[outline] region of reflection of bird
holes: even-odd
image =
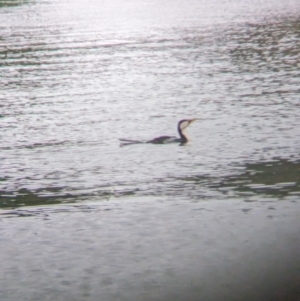
[[[178,122],[178,127],[177,127],[180,138],[172,136],[161,136],[148,141],[144,141],[125,139],[121,139],[119,140],[124,142],[126,143],[121,144],[122,146],[130,144],[143,143],[161,144],[174,143],[186,144],[189,141],[187,136],[185,130],[190,124],[196,120],[198,119],[196,118],[192,118],[194,119],[185,119]]]

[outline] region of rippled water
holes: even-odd
[[[258,197],[281,198],[299,198],[300,190],[299,177],[300,123],[299,119],[300,41],[299,1],[205,1],[167,1],[162,5],[160,1],[95,1],[0,1],[0,119],[1,133],[0,206],[5,207],[120,197],[124,195],[178,197],[199,200],[233,198],[242,198],[250,201]],[[175,134],[178,120],[190,117],[200,118],[189,129],[192,142],[188,146],[144,144],[120,147],[118,138],[148,139],[164,134]]]

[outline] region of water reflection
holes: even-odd
[[[109,189],[100,189],[89,194],[74,190],[72,194],[67,192],[65,187],[48,188],[31,191],[27,189],[22,189],[9,193],[0,190],[0,207],[5,208],[13,208],[23,206],[43,205],[47,204],[70,203],[86,200],[90,200],[96,197],[97,200],[109,200],[110,198],[126,196],[167,196],[175,197],[179,195],[192,199],[201,200],[208,200],[232,198],[237,198],[248,199],[252,197],[258,197],[269,196],[279,198],[298,196],[300,195],[300,161],[294,161],[283,159],[276,159],[267,162],[247,163],[243,166],[239,166],[246,171],[235,175],[216,177],[204,175],[180,178],[173,179],[172,183],[166,179],[159,180],[149,189],[143,191],[135,188],[131,189],[125,188],[117,190]],[[5,178],[0,180],[5,181]]]
[[[3,7],[17,6],[20,5],[30,2],[33,2],[29,0],[0,0],[0,8]]]
[[[33,191],[24,188],[13,192],[8,192],[0,191],[0,208],[14,208],[24,206],[48,205],[55,204],[70,203],[74,203],[77,201],[82,201],[86,199],[91,199],[95,194],[80,193],[80,192],[76,194],[76,190],[74,190],[73,194],[66,192],[66,187],[48,187],[43,189],[41,188],[37,190]],[[103,191],[97,193],[98,200],[108,200],[112,194],[111,192],[107,191]]]
[[[268,162],[248,163],[245,166],[245,172],[237,176],[232,176],[222,180],[220,183],[219,187],[212,186],[217,189],[229,187],[241,195],[268,195],[281,198],[290,195],[300,195],[300,161],[291,161],[284,159],[280,159]]]

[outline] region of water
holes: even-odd
[[[136,197],[154,196],[197,201],[223,199],[257,200],[261,198],[282,199],[298,199],[300,192],[299,165],[300,133],[299,108],[300,46],[299,1],[209,1],[167,1],[162,5],[160,1],[37,1],[0,1],[0,90],[1,159],[0,180],[0,207],[11,207],[91,200],[98,201],[127,196]],[[191,143],[183,147],[176,145],[137,145],[120,148],[118,138],[148,139],[164,134],[175,135],[178,119],[199,117],[189,129]]]
[[[170,1],[144,0],[0,1],[0,210],[0,301],[51,300],[65,301],[126,300],[299,300],[299,270],[300,121],[299,117],[300,45],[300,1],[258,0],[228,1],[182,0]],[[193,117],[200,118],[188,128],[191,141],[187,146],[142,144],[120,147],[118,138],[149,139],[162,135],[175,135],[178,120]]]

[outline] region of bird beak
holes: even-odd
[[[193,123],[195,121],[199,119],[197,118],[192,118],[194,119],[190,119],[188,120],[189,124]]]

